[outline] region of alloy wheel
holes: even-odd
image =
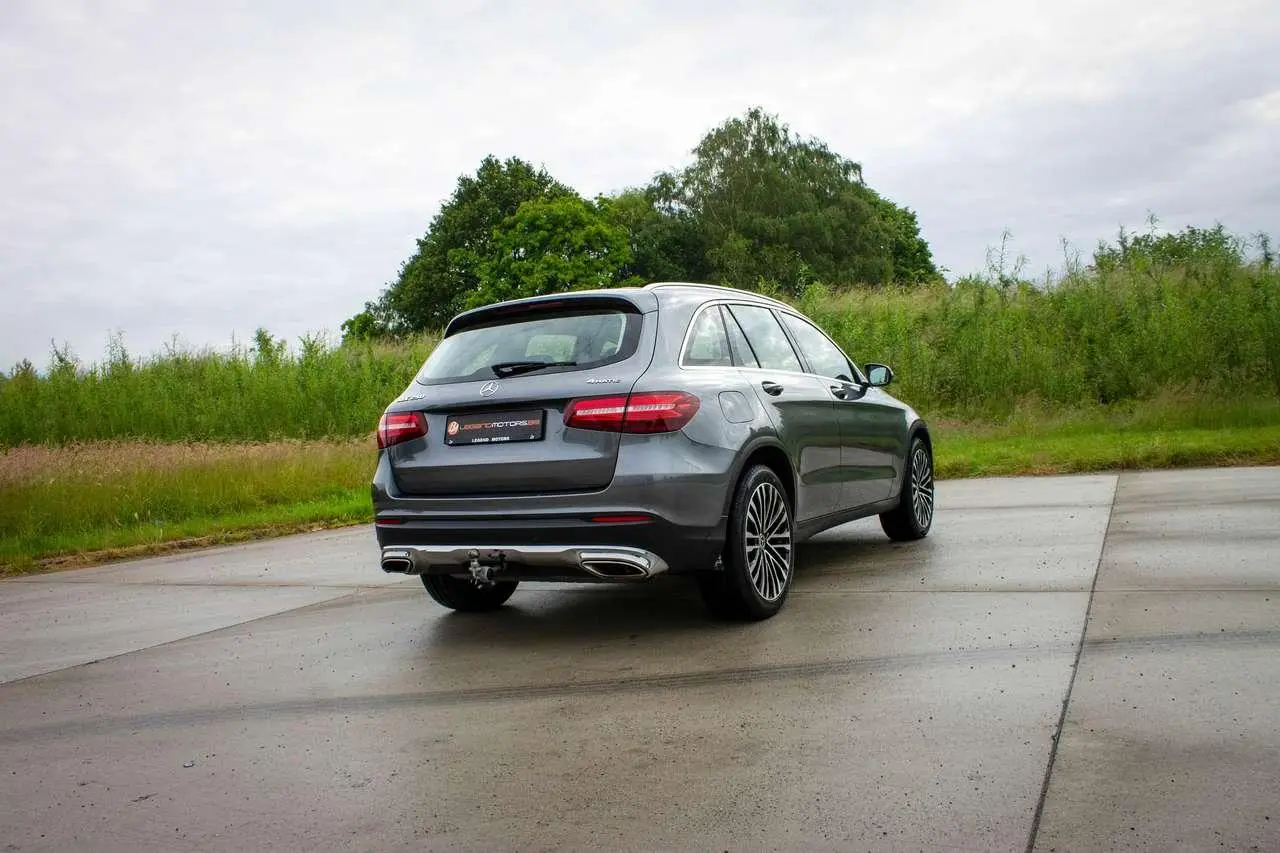
[[[934,479],[930,454],[924,444],[919,444],[914,451],[912,461],[912,487],[911,494],[914,517],[921,530],[927,530],[930,526],[934,510]]]
[[[767,481],[758,485],[751,495],[746,513],[744,542],[746,563],[751,582],[755,590],[765,601],[772,602],[780,598],[786,589],[791,571],[792,551],[792,534],[788,507],[784,496],[776,486]]]

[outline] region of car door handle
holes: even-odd
[[[866,389],[854,384],[849,384],[835,384],[828,386],[834,397],[843,401],[856,401],[862,398]]]
[[[761,384],[762,389],[768,394],[772,396],[776,396],[782,393],[784,389],[783,385],[770,381],[763,381]]]

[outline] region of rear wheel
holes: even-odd
[[[479,612],[493,610],[503,605],[515,591],[519,581],[500,581],[488,586],[481,586],[466,578],[459,578],[448,575],[422,575],[421,579],[429,595],[438,603],[446,607],[463,612]]]
[[[790,587],[794,572],[794,533],[791,509],[782,483],[772,469],[760,464],[748,470],[739,483],[732,505],[723,560],[723,570],[699,573],[699,589],[709,610],[717,616],[743,620],[761,620],[773,616],[781,609]]]
[[[895,508],[879,516],[882,528],[889,537],[896,541],[911,541],[923,538],[930,531],[934,510],[934,482],[932,454],[928,444],[917,436],[912,441],[907,459],[903,485],[899,503]]]

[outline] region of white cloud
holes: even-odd
[[[917,210],[940,263],[959,273],[975,269],[1006,226],[1037,268],[1060,260],[1059,236],[1085,246],[1154,210],[1171,226],[1220,220],[1241,231],[1275,230],[1280,192],[1270,161],[1280,146],[1280,69],[1271,46],[1280,40],[1280,14],[1267,2],[990,2],[752,3],[258,3],[31,2],[0,8],[0,186],[0,282],[7,310],[0,318],[0,366],[26,355],[42,361],[50,338],[69,340],[84,357],[98,357],[109,331],[123,328],[135,350],[154,350],[176,332],[195,345],[222,344],[261,325],[288,335],[336,326],[391,279],[455,181],[489,153],[530,159],[588,195],[643,183],[657,171],[681,165],[701,134],[756,103],[864,165],[871,185]]]

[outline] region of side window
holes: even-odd
[[[715,306],[700,312],[694,320],[681,361],[685,366],[732,366],[733,362],[729,343],[719,310]]]
[[[724,317],[734,357],[735,364],[746,367],[759,367],[759,363],[756,358],[745,335],[735,319],[726,309],[720,309],[725,311]]]
[[[782,313],[783,321],[795,339],[801,351],[813,372],[828,378],[841,378],[851,382],[855,375],[847,357],[820,330],[807,321],[790,314]]]
[[[741,326],[759,363],[760,367],[801,372],[802,368],[793,348],[774,315],[769,309],[757,306],[735,305],[730,308],[730,312]]]

